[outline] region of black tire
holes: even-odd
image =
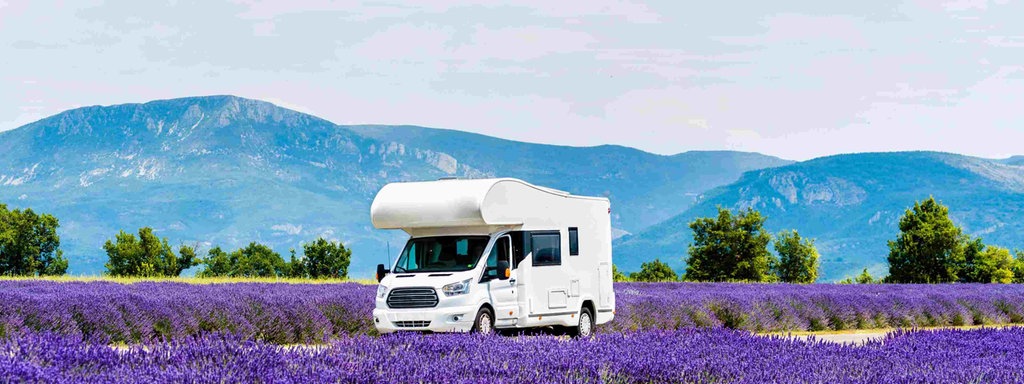
[[[471,332],[481,334],[492,334],[495,332],[494,325],[494,315],[492,310],[487,307],[481,307],[476,316]]]
[[[591,310],[587,307],[583,307],[579,313],[577,326],[573,327],[570,327],[569,332],[570,336],[578,338],[589,338],[593,336],[596,324]]]

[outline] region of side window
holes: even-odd
[[[574,227],[570,227],[568,230],[569,242],[569,256],[575,256],[579,255],[578,236],[578,228]]]
[[[500,272],[497,268],[499,260],[509,261],[509,254],[508,254],[510,245],[508,236],[501,236],[495,243],[489,255],[488,255],[485,275],[491,277],[497,277]]]
[[[533,266],[557,265],[561,265],[560,234],[557,232],[540,232],[531,234],[533,255]]]

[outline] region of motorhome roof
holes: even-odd
[[[554,196],[565,198],[608,201],[604,198],[571,195],[567,192],[533,185],[519,179],[507,178],[487,179],[447,179],[434,181],[393,183],[385,185],[378,193],[371,206],[371,221],[376,228],[388,229],[489,226],[511,226],[524,224],[522,215],[514,215],[509,208]]]

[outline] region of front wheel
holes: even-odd
[[[587,307],[583,307],[579,315],[578,325],[570,329],[571,336],[581,338],[588,338],[592,336],[594,331],[594,325],[593,316],[590,309]]]
[[[476,315],[474,323],[470,332],[482,334],[490,334],[494,332],[494,318],[493,313],[488,307],[482,307]]]

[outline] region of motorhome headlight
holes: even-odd
[[[454,283],[448,284],[442,287],[442,290],[446,296],[454,296],[468,293],[472,279],[467,279],[462,281]]]
[[[382,285],[378,285],[377,293],[377,297],[380,298],[384,298],[387,290],[387,287]]]

